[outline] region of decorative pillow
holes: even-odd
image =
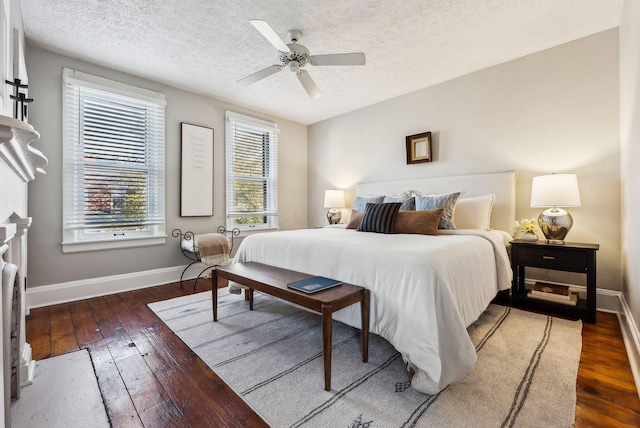
[[[401,205],[398,201],[391,203],[367,203],[365,212],[362,220],[357,229],[359,231],[381,233],[390,234],[388,233],[393,233],[393,227],[395,219]]]
[[[353,207],[354,210],[360,211],[364,212],[366,208],[367,203],[382,203],[384,198],[384,196],[377,196],[365,197],[357,196],[355,199]]]
[[[346,229],[357,229],[361,222],[364,215],[363,211],[352,210],[349,223],[347,224]]]
[[[402,203],[400,210],[407,210],[405,211],[415,210],[415,197],[387,197],[385,196],[383,200],[384,203],[394,202],[398,202]]]
[[[437,235],[437,232],[439,223],[443,209],[441,207],[436,209],[417,211],[399,211],[396,217],[394,225],[394,232],[401,234],[412,234]]]
[[[439,208],[444,208],[440,219],[438,229],[455,229],[456,227],[453,219],[456,202],[462,192],[456,192],[448,194],[420,196],[416,197],[416,210],[420,211],[425,210]]]
[[[457,229],[473,229],[490,230],[490,221],[492,209],[495,199],[495,194],[488,194],[482,196],[458,199],[456,203],[454,215],[454,223]]]
[[[392,198],[408,198],[414,196],[419,196],[423,195],[420,191],[412,190],[408,190],[391,195],[387,195],[387,197]]]

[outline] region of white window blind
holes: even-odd
[[[64,96],[64,159],[63,182],[64,204],[64,244],[101,240],[128,240],[164,236],[165,227],[164,186],[165,104],[164,95],[66,69],[63,76]]]
[[[237,228],[243,230],[278,228],[277,155],[277,124],[227,111],[226,132],[226,197],[227,229]]]

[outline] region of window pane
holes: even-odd
[[[235,199],[234,203],[236,212],[261,212],[265,210],[266,192],[266,181],[261,181],[236,179],[234,183],[234,191]],[[235,224],[248,224],[265,223],[264,217],[243,217],[235,220]]]
[[[277,212],[278,208],[277,197],[277,124],[233,113],[227,112],[228,124],[226,130],[227,216],[227,226],[232,227],[245,225],[246,229],[256,226],[278,227]]]
[[[91,160],[117,163],[146,164],[147,121],[145,108],[107,101],[92,97],[84,97],[83,102],[83,142],[86,160]]]
[[[144,171],[120,171],[109,168],[103,168],[87,165],[85,169],[84,187],[85,191],[85,207],[84,211],[85,223],[93,231],[142,230],[146,227],[141,224],[146,220],[147,194],[147,179],[148,173]]]
[[[252,177],[263,177],[267,175],[268,155],[268,134],[253,134],[257,137],[249,139],[244,135],[236,135],[236,141],[234,142],[233,159],[233,174]]]

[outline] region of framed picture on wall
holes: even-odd
[[[406,137],[406,146],[407,164],[413,164],[417,163],[432,162],[431,138],[431,132],[419,133],[421,134],[411,135]]]
[[[189,216],[213,216],[213,159],[214,129],[190,124],[182,122],[181,127],[181,170],[180,215],[184,217]]]

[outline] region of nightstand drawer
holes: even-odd
[[[518,256],[520,263],[532,266],[552,269],[557,268],[580,271],[586,271],[587,267],[587,252],[581,251],[567,251],[547,247],[541,248],[532,247],[526,248],[520,247]]]

